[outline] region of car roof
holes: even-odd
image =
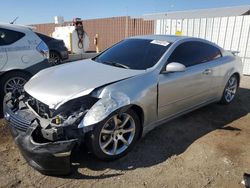
[[[134,36],[129,38],[136,39],[140,39],[157,40],[166,41],[170,43],[174,43],[178,41],[186,39],[190,39],[194,41],[198,41],[206,43],[214,46],[220,49],[221,50],[223,50],[223,48],[222,48],[216,44],[212,42],[205,39],[194,37],[185,36],[169,35],[143,35],[139,36]]]
[[[27,33],[27,30],[33,30],[34,28],[34,27],[23,25],[12,24],[6,23],[1,23],[0,21],[0,27],[6,29],[18,31],[22,31],[24,32],[26,31]]]
[[[138,39],[142,39],[157,40],[161,40],[166,41],[172,43],[176,42],[176,41],[189,38],[194,38],[192,37],[184,36],[168,35],[143,35],[139,36],[134,36],[129,38]]]

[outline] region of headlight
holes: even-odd
[[[58,125],[63,126],[67,126],[75,124],[78,125],[82,120],[84,115],[98,100],[99,99],[89,96],[82,96],[84,97],[77,98],[70,101],[61,106],[55,111],[54,111],[52,116],[55,117],[52,119],[52,123]]]
[[[125,94],[118,92],[119,93],[109,94],[105,96],[96,103],[95,103],[93,107],[88,111],[83,120],[79,125],[78,128],[82,128],[87,126],[95,124],[101,121],[114,111],[121,107],[129,104],[130,103],[130,99]]]
[[[78,111],[77,111],[71,114],[66,116],[65,114],[60,114],[56,116],[53,119],[52,117],[51,123],[53,123],[55,125],[63,127],[74,125],[78,125],[81,121],[83,117],[85,112],[81,110],[80,110]]]

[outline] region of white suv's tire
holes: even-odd
[[[30,78],[30,77],[27,73],[19,71],[14,72],[7,73],[1,78],[0,85],[0,90],[3,95],[2,94],[2,98],[6,93],[11,92],[20,92],[25,84]]]

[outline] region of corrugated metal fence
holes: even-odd
[[[209,18],[184,19],[162,19],[156,20],[155,31],[156,34],[176,34],[176,32],[180,31],[182,35],[198,37],[206,39],[215,43],[227,50],[240,51],[239,55],[242,59],[244,66],[243,73],[246,75],[250,75],[250,15],[246,16],[227,17]]]
[[[90,46],[89,50],[95,50],[95,48],[93,42],[95,34],[99,34],[99,42],[98,40],[100,50],[103,50],[120,41],[127,37],[137,35],[142,35],[153,34],[154,32],[154,21],[146,21],[142,19],[137,18],[125,17],[111,17],[113,18],[93,19],[87,20],[83,20],[83,23],[84,29],[87,33],[89,37],[90,41]],[[49,35],[51,35],[57,25],[52,23],[47,23],[49,24],[39,24],[31,25],[36,27],[36,31]],[[70,24],[70,22],[66,22],[65,25]]]

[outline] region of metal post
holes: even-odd
[[[212,24],[211,37],[211,42],[212,40],[213,34],[214,22],[214,18],[212,18]]]
[[[201,24],[201,18],[199,18],[199,30],[198,37],[200,37]]]
[[[164,36],[166,33],[166,29],[167,21],[168,20],[164,19]]]
[[[172,19],[170,19],[170,35],[172,35]]]
[[[235,27],[236,22],[236,18],[235,16],[234,22],[232,35],[232,39],[230,45],[230,51],[232,49],[233,37],[234,37]]]
[[[160,19],[160,26],[159,31],[160,29],[160,34],[162,34],[162,19]]]
[[[194,29],[195,23],[195,19],[191,19],[193,20],[193,27],[192,36],[194,36]]]
[[[225,47],[225,43],[227,34],[228,25],[229,17],[227,17],[227,21],[225,35],[223,45],[223,49]]]
[[[220,16],[219,27],[217,40],[217,44],[218,44],[220,35],[221,23],[222,18]]]
[[[178,30],[178,26],[177,28],[178,24],[178,19],[176,19],[176,31]]]
[[[206,35],[207,27],[207,19],[209,18],[204,18],[206,19],[205,26],[205,34],[204,38],[206,39]]]
[[[243,64],[243,68],[246,60],[246,55],[248,47],[248,43],[250,39],[249,40],[250,30],[250,24],[249,24],[247,38],[245,39],[247,39],[245,51],[243,58],[244,58]]]
[[[237,51],[239,51],[240,41],[241,43],[241,38],[243,27],[244,20],[245,16],[241,16],[244,17],[242,19],[240,32],[238,46],[237,47]]]
[[[181,31],[183,34],[183,19],[181,19]]]

